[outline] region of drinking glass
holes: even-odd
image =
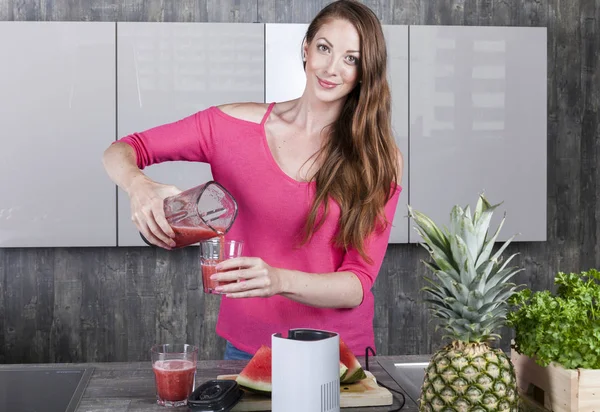
[[[202,277],[204,292],[210,294],[217,293],[213,290],[218,286],[234,283],[236,281],[221,281],[211,280],[210,276],[216,273],[216,265],[220,262],[232,258],[242,256],[243,246],[243,241],[235,240],[225,240],[221,237],[200,242]]]
[[[198,352],[198,347],[187,344],[156,344],[151,349],[152,366],[155,378],[157,404],[168,407],[186,406],[188,398],[194,390]]]

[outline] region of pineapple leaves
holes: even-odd
[[[494,267],[494,262],[489,261],[478,272],[476,276],[473,280],[469,286],[470,290],[479,292],[481,295],[485,289],[486,283],[489,279],[489,276],[492,271]]]
[[[434,314],[443,318],[450,319],[454,317],[454,313],[450,310],[445,308],[434,308],[436,309],[432,309],[432,311]],[[426,302],[428,301],[426,300],[425,300]]]
[[[464,215],[472,224],[472,218],[470,208],[468,205],[464,208]]]
[[[513,294],[516,285],[511,283],[507,283],[501,284],[495,286],[488,290],[484,297],[484,303],[488,303],[496,301],[502,301],[503,298],[506,298]]]
[[[477,202],[475,212],[473,219],[474,222],[478,221],[483,212],[488,210],[492,207],[490,203],[487,201],[483,195],[480,195]]]
[[[507,268],[498,272],[489,279],[488,284],[488,289],[496,286],[502,284],[524,269],[520,268],[521,269],[511,268]]]
[[[424,287],[420,290],[427,292],[431,295],[432,299],[426,301],[430,301],[443,302],[445,295],[443,291],[438,289],[438,285],[434,284],[434,287]]]
[[[460,281],[460,276],[456,268],[452,265],[448,263],[448,258],[443,254],[438,253],[435,251],[431,251],[430,255],[434,261],[437,266],[437,268],[429,262],[422,262],[427,266],[434,272],[440,270],[444,271],[449,275],[456,281]]]
[[[502,227],[505,221],[505,218],[503,218],[500,223],[496,231],[492,237],[488,241],[484,243],[484,245],[477,259],[476,266],[477,268],[484,262],[488,260],[494,245]]]
[[[502,264],[502,266],[500,267],[500,271],[504,270],[506,266],[518,253],[516,253],[512,255]]]
[[[476,290],[471,290],[468,296],[467,305],[481,311],[481,307],[485,304],[483,299],[484,297],[482,293]]]
[[[478,251],[477,241],[477,237],[475,232],[475,228],[471,219],[460,207],[456,206],[452,210],[451,214],[450,233],[450,244],[453,255],[465,257],[466,260],[466,255],[464,253],[457,253],[454,248],[457,246],[452,242],[461,239],[464,244],[466,249],[470,255],[473,262],[475,262],[476,254],[474,257],[472,253]],[[463,262],[459,261],[457,262],[461,267]],[[469,209],[467,206],[467,212]]]
[[[409,216],[416,224],[415,229],[421,236],[424,241],[420,244],[429,252],[430,262],[422,262],[434,274],[433,278],[423,277],[430,284],[422,289],[428,296],[424,301],[429,305],[432,315],[440,321],[440,327],[446,330],[450,338],[467,342],[482,342],[500,336],[493,332],[505,324],[508,307],[507,301],[515,293],[516,285],[508,281],[522,269],[507,266],[515,254],[502,263],[502,255],[514,237],[505,242],[494,254],[494,246],[505,221],[504,216],[492,237],[488,239],[489,229],[493,213],[502,203],[491,205],[481,193],[474,211],[468,205],[463,208],[456,204],[451,210],[449,223],[441,229],[426,215],[408,206]]]
[[[512,235],[498,250],[490,259],[490,260],[497,261],[500,256],[506,248],[512,241],[514,239],[515,235]]]
[[[474,221],[476,233],[478,250],[482,250],[486,238],[488,234],[489,227],[494,210],[502,204],[502,202],[492,206],[486,199],[480,196],[478,203],[478,209],[480,202],[482,204],[481,208],[481,212]],[[493,245],[503,223],[505,219],[502,219],[502,222],[497,230],[490,243]],[[478,255],[477,260],[476,267],[486,259],[480,260]]]
[[[457,263],[460,269],[460,281],[465,285],[471,284],[472,279],[476,276],[472,276],[473,271],[469,269],[473,266],[473,259],[467,246],[461,237],[456,235],[450,236],[450,243],[452,255],[458,256]]]
[[[446,291],[445,293],[450,296],[455,296],[460,294],[459,287],[467,288],[465,286],[454,280],[453,280],[451,276],[444,272],[440,270],[433,272],[440,281]],[[437,286],[439,286],[431,280],[426,278],[429,282]]]
[[[416,222],[421,229],[427,236],[431,240],[427,242],[429,245],[433,244],[442,250],[448,250],[448,245],[446,239],[444,235],[437,227],[431,219],[422,213],[414,210],[409,204],[408,206],[409,212],[409,216]]]

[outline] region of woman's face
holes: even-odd
[[[332,102],[341,99],[351,92],[358,82],[360,41],[358,32],[352,24],[346,20],[334,19],[321,26],[311,43],[304,45],[304,54],[306,58],[305,70],[307,78],[307,90],[321,101]]]

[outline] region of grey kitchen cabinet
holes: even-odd
[[[117,27],[117,40],[118,138],[163,124],[173,122],[214,105],[243,101],[264,102],[264,26],[259,24],[233,23],[146,23],[118,22]],[[184,190],[196,186],[212,179],[212,175],[208,164],[196,162],[165,162],[147,167],[144,171],[153,180],[167,184],[172,184]],[[118,246],[141,246],[145,245],[131,219],[130,203],[127,194],[119,188],[118,193]]]
[[[497,240],[502,241],[516,234],[515,241],[546,241],[547,161],[547,28],[503,27],[420,26],[410,26],[410,204],[443,225],[448,223],[451,209],[455,204],[474,208],[479,194],[483,193],[492,204],[503,202],[497,210],[492,221],[493,233],[506,211],[506,221]],[[411,228],[409,242],[419,242],[422,238]]]
[[[409,170],[408,166],[409,146],[409,80],[408,73],[409,69],[408,26],[394,25],[384,25],[383,27],[388,53],[388,78],[392,100],[392,126],[396,142],[403,156],[404,165],[401,185],[402,189],[396,210],[391,233],[389,243],[407,243],[409,239],[408,228],[407,206],[409,199]]]
[[[2,63],[0,67],[0,123],[2,127],[2,148],[0,152],[0,247],[67,247],[116,246],[116,194],[114,185],[105,174],[101,160],[102,151],[114,140],[115,122],[115,22],[0,22],[0,46]]]
[[[400,197],[389,242],[394,243],[408,243],[408,220],[407,216],[408,188],[408,169],[407,165],[408,153],[408,26],[394,25],[383,25],[388,51],[388,78],[392,95],[392,125],[396,141],[404,156],[405,162],[402,186],[403,190]],[[279,102],[297,98],[303,94],[306,78],[302,63],[302,43],[308,24],[266,24],[266,59],[265,63],[266,71],[265,97],[267,102]]]
[[[4,132],[3,148],[0,152],[0,247],[145,246],[131,220],[128,196],[110,181],[101,164],[102,151],[118,138],[182,118],[213,105],[242,101],[279,102],[300,97],[306,81],[301,58],[305,24],[189,23],[0,22],[0,48],[4,64],[0,66],[0,118]],[[383,25],[388,51],[388,77],[392,94],[392,123],[396,140],[404,156],[403,190],[396,212],[390,243],[420,242],[407,216],[407,203],[431,216],[437,223],[446,224],[453,204],[474,206],[479,193],[484,192],[491,203],[503,202],[492,223],[494,229],[505,211],[507,219],[499,240],[518,234],[516,241],[546,241],[547,40],[545,28]],[[212,179],[209,165],[200,163],[168,162],[148,167],[145,171],[152,179],[187,189]]]

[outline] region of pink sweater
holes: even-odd
[[[355,250],[344,251],[331,245],[331,241],[338,228],[339,208],[332,200],[328,219],[309,243],[300,247],[298,239],[315,192],[315,183],[298,182],[284,173],[273,158],[266,140],[264,125],[272,108],[272,103],[260,124],[235,118],[213,106],[178,121],[124,137],[120,141],[128,143],[135,149],[138,167],[142,169],[151,164],[168,161],[185,161],[206,162],[210,164],[214,179],[230,191],[238,203],[239,209],[237,219],[225,238],[244,240],[244,256],[260,257],[271,266],[313,273],[326,273],[338,271],[351,271],[359,278],[363,289],[363,301],[358,307],[351,309],[316,308],[282,297],[234,299],[222,297],[216,332],[239,349],[253,353],[263,344],[270,346],[272,333],[286,333],[289,328],[313,328],[337,332],[357,356],[364,355],[367,346],[375,347],[373,327],[374,299],[371,290],[386,252],[391,228],[380,234],[371,236],[366,243],[368,254],[375,263],[368,265]],[[387,219],[392,221],[402,187],[398,186],[386,207]]]

